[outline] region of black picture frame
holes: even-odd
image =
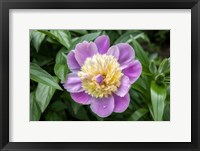
[[[200,151],[200,104],[199,100],[200,96],[198,92],[200,84],[200,43],[200,4],[199,0],[117,0],[97,0],[95,1],[89,0],[29,0],[0,0],[0,71],[0,147],[2,151],[6,151],[11,150],[11,151],[40,150],[83,150],[131,150],[138,151],[136,150],[145,151],[149,150],[178,151]],[[72,143],[66,142],[67,143],[57,142],[52,143],[42,142],[43,143],[36,142],[32,143],[28,142],[9,142],[9,9],[191,9],[191,43],[192,59],[191,86],[192,101],[191,116],[192,121],[191,124],[191,142],[164,142],[160,143],[156,142],[137,142],[132,143],[124,142],[123,143],[109,142],[80,143],[76,142]]]

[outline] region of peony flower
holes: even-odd
[[[70,51],[67,57],[67,62],[68,66],[72,73],[68,74],[66,81],[63,86],[71,95],[72,99],[76,102],[80,104],[86,105],[90,105],[91,110],[99,116],[101,117],[105,117],[109,116],[112,112],[120,113],[125,111],[128,107],[130,102],[129,90],[132,84],[138,79],[141,74],[142,68],[141,64],[138,60],[134,60],[135,54],[134,50],[129,44],[125,43],[120,43],[111,47],[110,46],[110,41],[108,36],[103,35],[98,37],[94,42],[89,42],[85,41],[81,43],[77,44],[74,50]]]

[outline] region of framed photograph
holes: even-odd
[[[151,150],[192,150],[196,151],[200,150],[200,132],[199,127],[200,109],[198,92],[199,86],[199,38],[200,34],[199,27],[200,4],[199,0],[184,0],[164,1],[152,0],[148,2],[144,0],[106,1],[99,0],[94,2],[85,0],[77,1],[61,0],[57,1],[51,0],[0,0],[0,30],[1,34],[0,43],[0,108],[1,133],[0,147],[2,151],[13,150],[134,150],[140,150],[144,151]]]

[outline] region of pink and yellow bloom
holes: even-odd
[[[110,41],[108,36],[103,35],[98,37],[94,42],[84,42],[77,44],[74,50],[70,51],[67,57],[67,62],[68,66],[72,73],[68,74],[64,87],[71,95],[72,99],[76,102],[80,104],[86,105],[90,105],[91,110],[99,116],[101,117],[105,117],[109,116],[112,112],[120,113],[125,111],[128,107],[130,102],[130,97],[128,92],[132,84],[138,79],[141,74],[142,68],[141,63],[137,60],[134,59],[135,53],[132,47],[128,44],[124,43],[120,43],[116,45],[110,47]]]

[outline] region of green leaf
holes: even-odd
[[[151,73],[155,75],[156,73],[157,75],[157,69],[156,65],[154,61],[151,61],[149,65],[149,70]]]
[[[88,31],[86,30],[70,30],[73,32],[83,35],[88,34]]]
[[[59,113],[55,112],[48,112],[45,117],[45,120],[48,121],[63,121],[64,119],[63,118]]]
[[[114,44],[123,43],[128,43],[132,42],[132,38],[136,40],[136,39],[141,38],[146,41],[149,41],[148,37],[143,33],[145,32],[137,31],[127,31],[127,32],[120,36],[114,43]]]
[[[42,33],[43,33],[54,40],[58,40],[56,36],[52,34],[49,30],[37,30]]]
[[[71,40],[70,33],[66,31],[60,30],[50,30],[52,31],[44,30],[37,30],[40,32],[46,34],[46,35],[54,40],[55,40],[64,46],[69,49],[69,48],[71,44]]]
[[[74,117],[77,120],[81,120],[88,121],[89,119],[88,115],[87,117],[87,111],[86,113],[85,107],[77,103],[73,100],[72,99],[69,93],[68,92],[64,92],[62,96],[63,99],[67,107],[67,109],[70,115]]]
[[[164,113],[163,118],[165,121],[169,121],[170,119],[170,103],[167,101],[166,101]]]
[[[170,65],[169,59],[165,58],[161,63],[158,70],[159,73],[164,73],[169,69]]]
[[[74,112],[74,114],[77,114],[79,110],[79,109],[81,106],[81,105],[73,101],[71,101],[72,108]]]
[[[30,121],[39,121],[41,115],[41,111],[38,104],[37,103],[35,99],[35,92],[31,92],[30,95]]]
[[[67,63],[66,56],[62,55],[65,54],[67,51],[68,50],[64,47],[62,47],[58,52],[56,55],[56,64],[66,64]]]
[[[41,66],[41,67],[50,63],[54,60],[53,58],[43,57],[45,58],[40,57],[42,58],[36,59],[34,58],[32,62],[37,64],[37,65]]]
[[[76,118],[78,118],[79,120],[88,121],[89,119],[89,118],[85,109],[84,106],[80,106],[78,110],[77,109]]]
[[[141,107],[143,107],[143,105],[145,102],[144,103],[144,98],[141,98],[139,93],[135,92],[134,90],[130,89],[129,92],[130,97],[131,101],[130,105],[129,106],[130,111],[131,113],[129,114],[133,113],[133,110],[135,110]]]
[[[162,73],[158,74],[155,78],[155,80],[158,85],[163,84],[163,83],[165,79],[165,75]]]
[[[36,95],[35,93],[36,100],[42,112],[44,112],[44,111],[49,104],[50,101],[56,90],[56,89],[50,86],[40,83],[39,82],[36,90]],[[58,79],[57,80],[58,82]]]
[[[51,103],[50,109],[57,112],[61,111],[65,109],[67,109],[66,103],[65,105],[63,102],[59,101],[55,101],[52,105]]]
[[[67,64],[55,64],[54,68],[54,72],[59,79],[63,82],[66,80],[66,76],[68,72],[67,68]]]
[[[71,44],[71,37],[69,32],[61,30],[52,30],[50,31],[56,38],[57,36],[57,41],[67,48],[68,50],[70,48]]]
[[[68,72],[67,63],[67,58],[65,54],[67,52],[66,48],[62,47],[64,48],[61,48],[58,52],[56,56],[56,63],[54,67],[54,72],[55,74],[62,82],[66,80],[66,76]]]
[[[153,112],[154,117],[153,115],[153,117],[155,121],[161,121],[163,117],[164,110],[165,104],[166,95],[167,91],[166,93],[167,90],[165,86],[163,85],[158,85],[153,81],[151,84],[151,100]]]
[[[140,31],[128,31],[126,32],[119,37],[114,43],[114,44],[123,43],[127,43],[129,39],[130,40],[131,39],[130,36],[131,35],[135,37],[137,35],[141,33]]]
[[[150,113],[154,119],[154,116],[152,106],[150,103],[147,103],[148,108],[150,112]]]
[[[132,43],[136,54],[136,56],[142,63],[144,69],[144,65],[146,68],[149,68],[149,61],[148,57],[146,53],[143,49],[141,45],[134,39],[132,39]]]
[[[42,33],[35,30],[29,32],[31,32],[31,37],[30,35],[31,39],[31,43],[36,50],[38,53],[39,51],[40,46],[43,41],[45,37],[45,34]]]
[[[34,63],[30,63],[30,76],[31,80],[35,81],[39,83],[45,84],[52,87],[56,89],[62,90],[62,89],[58,84],[56,80],[47,72],[41,68],[41,67]]]
[[[132,87],[132,89],[137,91],[138,92],[142,94],[142,96],[146,99],[144,100],[149,100],[150,95],[149,94],[141,85],[137,84],[133,84]]]
[[[84,41],[91,41],[95,39],[99,36],[101,32],[97,32],[93,33],[87,34],[79,38],[75,41],[73,43],[71,47],[70,46],[70,50],[73,49],[74,49],[75,45]]]
[[[66,61],[67,59],[67,55],[64,53],[62,53],[62,55],[65,59]]]
[[[141,108],[137,110],[130,116],[129,120],[134,121],[136,121],[143,117],[147,112],[148,114],[148,110],[144,108]]]
[[[46,41],[55,45],[59,45],[60,43],[56,40],[52,38],[48,37],[47,36]]]
[[[158,57],[158,53],[156,52],[149,54],[149,60],[156,60]]]

